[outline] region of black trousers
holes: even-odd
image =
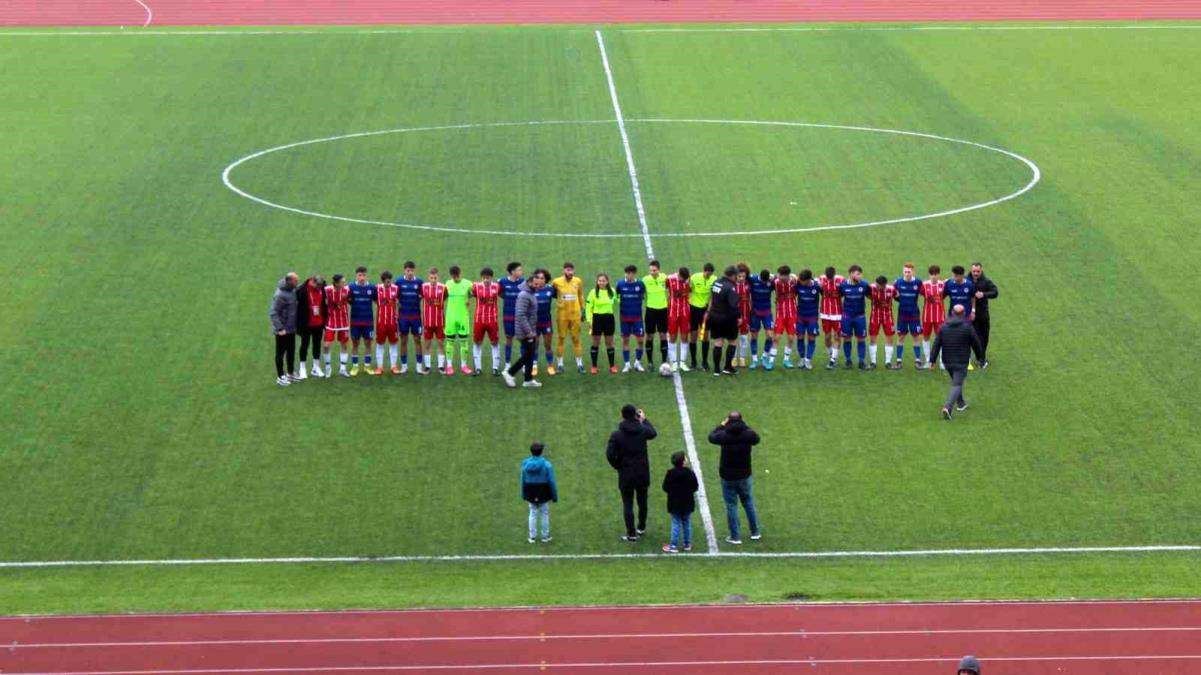
[[[527,382],[533,379],[532,370],[536,362],[537,340],[536,335],[520,340],[520,358],[512,364],[508,371],[510,375],[516,375],[517,372],[524,370],[524,378]]]
[[[987,352],[989,340],[990,324],[990,318],[988,314],[977,314],[973,322],[974,327],[979,337],[981,344],[985,361],[987,358]]]
[[[637,499],[638,512],[637,523],[637,530],[646,530],[648,489],[646,486],[638,487],[623,487],[619,485],[623,506],[623,515],[628,537],[636,535],[633,505],[635,498]]]
[[[290,375],[295,372],[295,333],[288,333],[284,335],[275,335],[275,364],[278,377],[282,377],[286,374]],[[286,360],[286,372],[285,369],[285,358]]]
[[[298,329],[300,337],[300,347],[299,358],[302,363],[306,361],[311,346],[312,359],[319,360],[321,356],[321,349],[323,329],[321,326],[313,327],[304,326]]]

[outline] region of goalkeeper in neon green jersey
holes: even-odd
[[[455,345],[459,345],[461,372],[465,374],[471,374],[472,370],[468,363],[471,331],[468,310],[468,300],[472,286],[471,282],[461,277],[461,269],[457,266],[451,266],[449,271],[451,278],[446,284],[447,291],[445,341],[446,366],[445,375],[454,375],[454,355]]]

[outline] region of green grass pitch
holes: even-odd
[[[641,404],[662,433],[651,449],[654,476],[685,443],[671,383],[655,376],[558,376],[539,392],[507,391],[496,378],[335,378],[280,390],[273,385],[267,302],[281,272],[398,271],[402,262],[501,268],[512,259],[553,269],[571,259],[585,279],[646,260],[621,143],[593,31],[577,27],[437,29],[398,34],[33,37],[0,35],[0,195],[0,317],[0,561],[319,556],[653,553],[667,534],[663,497],[652,490],[650,536],[634,546],[621,542],[620,502],[602,450],[621,403]],[[756,493],[766,538],[742,549],[767,552],[1195,544],[1201,536],[1198,456],[1201,313],[1187,286],[1201,242],[1197,176],[1201,174],[1201,46],[1193,31],[639,33],[603,30],[658,257],[669,267],[748,260],[754,266],[863,266],[869,277],[898,275],[902,261],[949,266],[981,260],[1002,291],[993,308],[992,368],[968,379],[972,410],[949,425],[937,416],[946,378],[920,372],[751,372],[725,382],[691,374],[684,384],[719,538],[725,534],[715,452],[703,436],[730,408],[739,408],[766,439],[756,454]],[[0,570],[0,611],[230,607],[716,600],[729,591],[768,601],[796,592],[816,598],[1197,595],[1196,553],[1104,556],[807,560],[579,560],[307,566]],[[944,218],[847,230],[755,236],[681,236],[884,220],[957,208],[1020,190],[1031,172],[1015,159],[970,146],[905,136],[821,128],[654,122],[647,119],[784,121],[908,130],[997,146],[1032,159],[1044,174],[1033,191],[1004,204]],[[299,141],[390,129],[532,121],[604,123],[484,126],[359,137],[276,152],[240,165],[230,176],[242,190],[291,207],[353,218],[464,229],[628,237],[509,236],[420,230],[316,218],[254,204],[222,185],[222,169],[249,153]],[[561,480],[552,545],[527,545],[516,471],[530,439],[543,439]]]

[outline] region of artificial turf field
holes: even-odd
[[[275,281],[285,270],[349,274],[357,264],[397,272],[403,260],[473,271],[519,259],[529,268],[574,261],[585,280],[647,258],[596,36],[586,27],[437,29],[374,35],[331,29],[292,35],[4,36],[0,59],[2,269],[0,389],[0,559],[7,562],[201,558],[655,553],[667,534],[663,497],[653,491],[650,535],[635,546],[621,542],[620,502],[602,450],[621,403],[639,403],[661,430],[651,461],[656,477],[685,442],[671,381],[653,376],[550,377],[541,391],[506,391],[496,378],[340,378],[275,388],[266,310]],[[665,265],[863,266],[869,276],[898,274],[902,262],[960,264],[981,260],[1002,292],[993,305],[992,368],[968,379],[972,409],[948,425],[937,416],[946,377],[920,372],[749,372],[724,381],[693,373],[682,380],[719,538],[725,535],[715,452],[703,435],[734,407],[765,437],[756,454],[755,490],[766,537],[741,552],[1188,545],[1198,542],[1198,366],[1188,347],[1201,341],[1201,315],[1187,288],[1199,231],[1201,45],[1194,30],[857,31],[826,32],[670,33],[602,30],[637,169],[653,248]],[[1036,557],[656,560],[636,558],[290,566],[0,569],[0,611],[718,600],[729,592],[772,601],[793,593],[815,598],[1197,595],[1196,552]],[[649,121],[653,119],[798,122],[921,132],[1006,149],[1036,162],[1042,179],[1030,192],[998,205],[946,217],[851,229],[746,236],[739,232],[861,223],[951,210],[1013,194],[1032,178],[1023,162],[973,146],[921,137],[826,128]],[[560,478],[552,545],[527,545],[516,471],[530,439],[543,439]],[[270,147],[354,133],[451,125],[465,128],[383,134],[296,147],[243,163],[229,174],[242,190],[300,210],[468,232],[339,221],[266,207],[227,190],[221,172],[234,161]]]

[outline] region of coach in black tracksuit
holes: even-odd
[[[606,460],[618,473],[618,485],[623,504],[623,512],[626,534],[623,539],[634,542],[646,531],[648,488],[650,484],[650,475],[647,442],[657,437],[657,432],[642,411],[627,403],[621,410],[622,420],[615,431],[610,435],[606,452]],[[637,527],[634,520],[633,504],[636,497],[638,506]]]
[[[714,345],[713,375],[734,374],[734,357],[737,349],[738,331],[738,322],[740,314],[740,301],[735,282],[737,270],[734,266],[728,266],[724,271],[723,277],[714,283],[711,289],[710,303],[707,313],[708,334]],[[722,365],[721,349],[724,343],[725,349],[725,361]]]
[[[973,323],[982,347],[978,360],[979,367],[988,368],[987,352],[990,328],[989,300],[997,298],[999,293],[996,285],[991,279],[984,275],[981,263],[977,262],[972,264],[970,272],[973,283],[976,289],[975,316]]]
[[[961,412],[967,409],[968,405],[962,394],[971,354],[974,352],[978,361],[983,359],[983,349],[979,338],[971,323],[965,320],[965,308],[961,305],[955,305],[952,309],[952,313],[935,339],[930,356],[931,363],[937,362],[940,355],[946,370],[951,379],[951,387],[942,410],[943,417],[950,421],[952,407]]]

